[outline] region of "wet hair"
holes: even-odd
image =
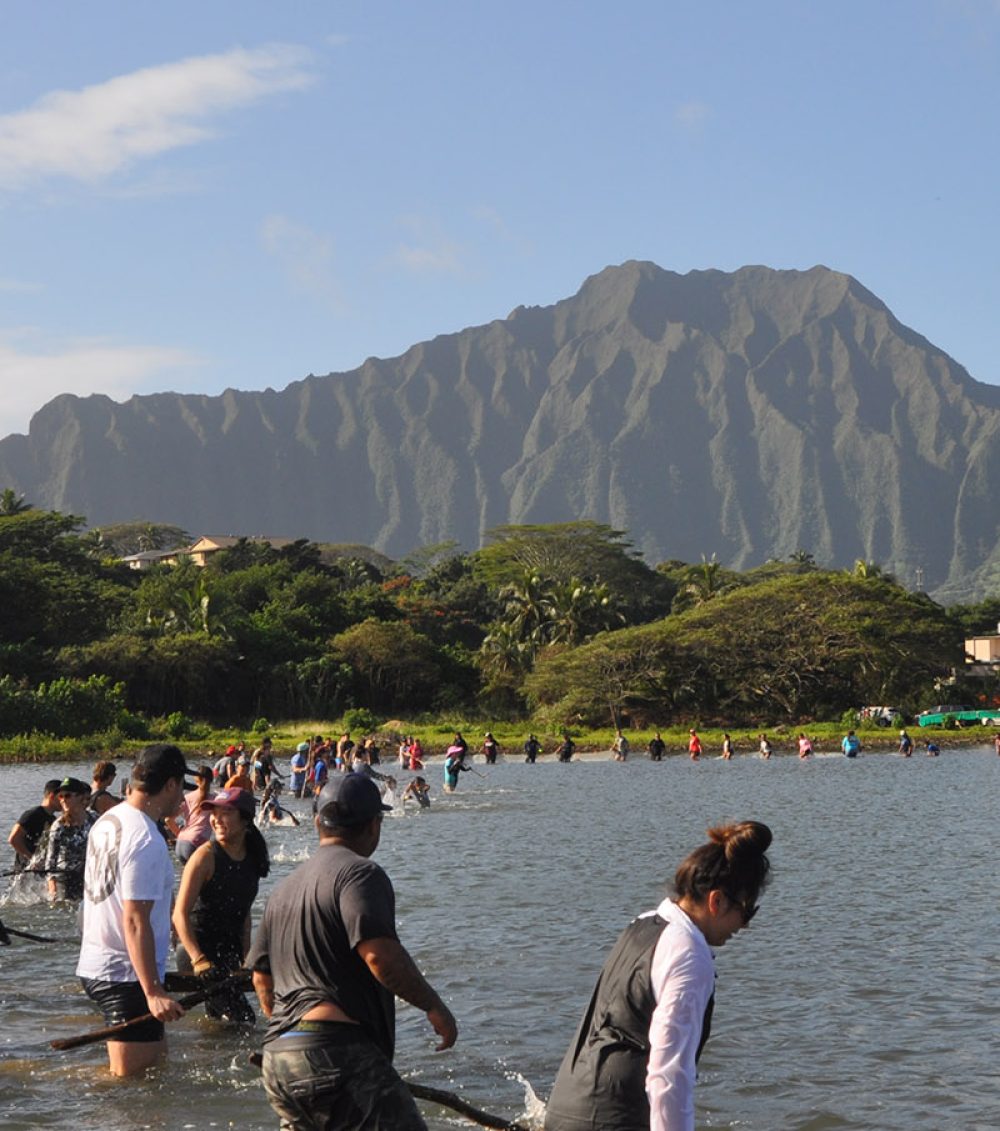
[[[117,767],[113,761],[103,760],[96,763],[93,772],[93,780],[101,784],[105,782],[110,782],[115,776],[117,772]]]
[[[206,780],[211,782],[214,778],[214,773],[211,767],[204,765],[196,770],[194,774],[195,778],[202,781]]]
[[[707,829],[709,841],[690,853],[677,869],[674,879],[674,891],[678,898],[688,897],[701,903],[712,889],[722,890],[732,898],[744,898],[753,902],[766,885],[770,866],[766,852],[772,841],[772,833],[768,826],[756,821],[745,821]]]
[[[43,789],[43,797],[54,793],[58,793],[62,780],[63,779],[50,779],[45,782]]]

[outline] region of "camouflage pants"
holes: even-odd
[[[287,1036],[269,1042],[265,1047],[263,1057],[263,1080],[271,1106],[279,1117],[281,1131],[428,1131],[409,1091],[384,1054],[368,1039],[352,1031],[348,1034]]]

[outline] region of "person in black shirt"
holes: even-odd
[[[570,762],[575,752],[576,744],[568,734],[564,734],[564,739],[557,751],[559,762]]]
[[[246,961],[263,1011],[269,1020],[263,1051],[263,1079],[268,1098],[283,1127],[335,1127],[345,1131],[427,1131],[410,1093],[392,1065],[395,1040],[395,996],[423,1011],[440,1038],[439,1050],[452,1047],[458,1034],[455,1019],[399,941],[396,931],[394,890],[387,874],[370,859],[379,843],[384,807],[376,785],[367,776],[335,774],[317,797],[318,850],[273,889]]]
[[[525,742],[523,748],[526,756],[524,761],[534,764],[540,751],[540,743],[534,734],[529,734],[528,738]]]
[[[62,811],[58,796],[61,779],[51,779],[44,784],[42,803],[25,811],[15,823],[8,837],[8,842],[15,852],[14,871],[19,872],[28,866],[33,856],[41,844],[44,835],[55,818]]]
[[[270,864],[266,842],[254,823],[255,803],[253,795],[241,789],[222,790],[201,802],[204,809],[209,811],[213,838],[196,849],[185,866],[172,918],[173,926],[197,976],[220,979],[241,969],[251,940],[251,911],[261,879],[268,875]],[[241,1025],[254,1023],[255,1015],[240,989],[234,988],[211,996],[206,1003],[207,1016]]]
[[[662,759],[665,749],[665,744],[660,735],[658,730],[648,744],[648,749],[651,760],[658,761]]]

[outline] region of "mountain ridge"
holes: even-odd
[[[34,415],[27,435],[0,439],[0,481],[42,506],[82,514],[94,525],[143,517],[201,531],[227,529],[366,543],[397,557],[419,545],[453,539],[472,549],[495,524],[592,518],[625,529],[649,561],[710,555],[739,568],[804,549],[831,566],[872,558],[911,582],[919,567],[929,589],[981,588],[999,556],[1000,528],[992,498],[1000,484],[1000,389],[982,384],[921,335],[900,323],[885,304],[851,276],[820,266],[793,272],[758,266],[677,274],[635,259],[588,276],[576,294],[548,306],[516,306],[507,317],[417,343],[393,359],[369,358],[352,371],[303,377],[278,390],[136,396],[121,404],[100,396],[57,396]]]

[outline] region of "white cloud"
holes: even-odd
[[[321,301],[337,313],[342,313],[345,306],[342,288],[336,278],[333,269],[334,253],[332,239],[278,213],[265,218],[260,227],[261,242],[266,251],[277,260],[290,283],[299,292]]]
[[[29,109],[0,116],[0,184],[13,188],[40,177],[59,176],[95,183],[147,158],[212,137],[211,120],[222,112],[247,106],[277,92],[301,89],[313,81],[308,69],[309,55],[300,48],[277,45],[252,50],[236,49],[226,53],[190,58],[140,70],[76,91],[57,91],[47,94]]]
[[[398,244],[392,255],[392,261],[413,273],[425,273],[465,275],[465,268],[462,260],[463,246],[445,234],[433,223],[419,217],[407,217],[402,222],[412,231],[413,242]]]
[[[61,394],[69,393],[84,396],[100,392],[119,402],[137,393],[151,391],[151,382],[175,378],[178,369],[187,369],[200,365],[202,360],[181,348],[119,344],[100,339],[87,339],[32,349],[21,341],[29,333],[23,331],[0,333],[0,386],[5,391],[0,403],[0,437],[16,432],[26,432],[31,416],[48,401]]]
[[[689,101],[678,106],[673,115],[675,123],[683,128],[694,130],[700,129],[711,116],[712,112],[711,108],[708,104],[698,101]]]

